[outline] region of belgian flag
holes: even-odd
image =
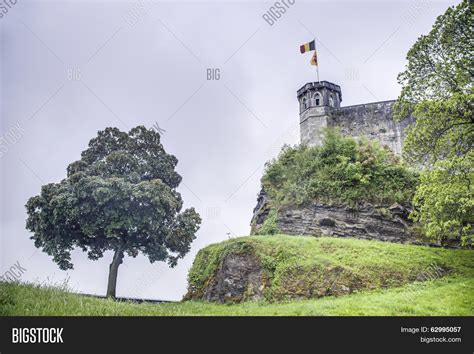
[[[310,42],[300,46],[300,50],[301,54],[305,54],[303,53],[313,50],[315,50],[315,40],[314,40]]]

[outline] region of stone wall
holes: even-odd
[[[339,127],[344,135],[360,138],[364,136],[370,139],[378,140],[383,145],[387,145],[394,153],[401,154],[402,148],[402,144],[405,138],[404,129],[409,125],[414,123],[413,117],[400,122],[393,121],[393,105],[395,101],[384,101],[338,108],[331,110],[328,119],[327,125],[330,127]]]
[[[414,123],[414,119],[410,117],[401,122],[396,122],[393,118],[393,105],[395,101],[384,101],[337,108],[325,106],[317,107],[311,107],[300,113],[300,137],[302,143],[310,145],[321,145],[322,141],[322,133],[325,127],[339,128],[344,135],[353,137],[357,139],[363,137],[373,140],[377,140],[383,145],[388,146],[391,150],[397,154],[401,154],[402,150],[402,146],[405,136],[404,130],[409,125]]]

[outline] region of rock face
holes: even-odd
[[[351,208],[314,203],[314,204],[304,207],[295,207],[287,208],[279,213],[278,226],[283,233],[293,235],[319,235],[343,237],[353,237],[361,239],[374,239],[383,241],[398,242],[407,242],[413,239],[408,231],[409,221],[407,218],[408,214],[404,208],[398,205],[395,205],[388,208],[378,208],[368,205],[364,205],[356,210]]]
[[[236,254],[231,254],[225,257],[217,271],[216,275],[205,289],[202,299],[209,301],[226,302],[239,302],[244,299],[249,300],[256,300],[263,297],[263,272],[260,263],[255,256],[247,254],[242,255]]]
[[[346,206],[330,205],[315,202],[311,204],[302,206],[290,205],[278,211],[277,226],[282,233],[292,235],[302,235],[348,237],[403,243],[418,243],[410,231],[411,222],[408,218],[409,210],[398,204],[387,206],[376,206],[369,204],[363,204],[354,209]],[[270,210],[270,205],[266,197],[260,195],[258,204],[252,222],[252,233],[255,234],[264,223]]]

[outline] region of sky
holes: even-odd
[[[73,270],[61,271],[48,255],[35,247],[25,226],[26,212],[24,206],[29,197],[39,194],[42,185],[65,178],[67,165],[76,160],[99,130],[113,126],[128,132],[133,126],[160,127],[164,149],[178,158],[177,171],[184,177],[179,189],[185,202],[184,208],[194,206],[204,220],[189,254],[172,270],[164,263],[151,264],[146,257],[125,258],[119,270],[117,296],[180,301],[186,290],[186,275],[198,250],[212,243],[248,234],[265,162],[275,157],[283,145],[299,143],[297,89],[317,78],[315,67],[310,65],[311,53],[300,55],[299,46],[316,38],[320,80],[326,80],[342,86],[342,106],[395,99],[401,90],[395,77],[404,69],[406,53],[420,35],[428,33],[437,16],[460,1],[409,0],[405,1],[286,1],[286,12],[273,22],[263,19],[275,2],[237,1],[202,2],[146,1],[51,1],[0,0],[0,115],[1,217],[0,242],[0,277],[17,263],[23,268],[20,280],[47,285],[66,283],[72,291],[104,295],[112,253],[108,251],[99,261],[92,261],[79,249],[72,253]]]

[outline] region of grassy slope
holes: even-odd
[[[58,288],[42,288],[32,285],[27,285],[0,283],[0,315],[136,315],[140,316],[201,315],[425,315],[474,315],[474,251],[451,250],[350,239],[299,237],[290,236],[252,237],[240,238],[209,246],[199,253],[189,278],[196,284],[209,276],[223,253],[252,250],[262,258],[266,268],[273,269],[276,286],[272,290],[272,294],[278,293],[281,280],[289,270],[300,269],[302,273],[292,272],[297,276],[303,275],[316,266],[332,267],[342,265],[358,276],[364,276],[363,281],[372,281],[376,290],[364,290],[354,294],[337,297],[331,296],[317,299],[274,302],[246,302],[239,304],[217,304],[194,301],[166,304],[135,304],[87,297],[70,293]],[[413,283],[413,276],[425,272],[432,263],[452,269],[448,275],[440,279]],[[406,281],[412,283],[389,289],[379,287],[396,286]]]
[[[278,303],[255,302],[227,305],[192,301],[180,303],[154,304],[135,304],[87,297],[70,293],[54,288],[41,288],[31,285],[21,285],[0,283],[0,316],[14,315],[59,316],[189,316],[221,315],[228,316],[248,315],[252,316],[269,315],[298,315],[317,316],[332,315],[336,316],[379,315],[393,315],[446,316],[451,315],[474,316],[474,279],[451,277],[440,280],[414,283],[403,287],[389,290],[365,292],[341,297],[331,297],[309,300],[296,300]]]
[[[198,253],[189,274],[190,288],[197,299],[205,286],[213,276],[222,259],[228,254],[253,254],[259,259],[269,280],[264,295],[267,300],[282,300],[298,297],[318,297],[330,294],[344,294],[344,289],[350,288],[354,291],[396,287],[418,280],[437,278],[435,266],[448,270],[449,277],[455,275],[470,278],[474,277],[474,252],[470,250],[455,250],[363,240],[322,237],[318,238],[277,235],[273,236],[258,236],[238,238],[208,246]]]

